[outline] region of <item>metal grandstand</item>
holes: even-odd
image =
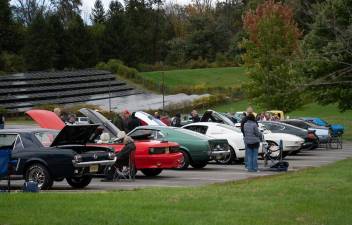
[[[2,89],[0,89],[0,107],[19,110],[26,108],[30,108],[34,106],[45,104],[65,104],[70,103],[85,102],[93,100],[105,99],[133,95],[143,93],[125,82],[117,79],[114,75],[107,71],[89,69],[91,70],[60,71],[50,72],[38,72],[24,73],[0,76],[0,82]]]

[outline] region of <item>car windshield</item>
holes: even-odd
[[[240,129],[233,126],[232,126],[225,124],[218,124],[216,125],[224,128],[229,129],[236,132],[237,133],[241,133],[241,130]]]
[[[52,143],[58,134],[58,132],[52,131],[45,131],[41,132],[37,132],[36,131],[35,136],[44,147],[49,147]]]

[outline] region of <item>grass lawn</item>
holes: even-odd
[[[337,124],[335,123],[341,124],[345,126],[345,131],[344,138],[348,140],[352,140],[352,110],[344,111],[346,112],[341,113],[335,105],[331,105],[323,106],[313,103],[311,104],[305,105],[302,109],[292,112],[288,115],[292,118],[305,116],[310,117],[320,117],[332,124]],[[225,112],[245,111],[249,104],[249,102],[245,100],[241,101],[228,103],[213,108],[218,111]],[[254,107],[257,112],[262,110],[254,106]]]
[[[180,86],[198,86],[215,87],[219,87],[240,86],[240,84],[247,80],[247,76],[245,76],[245,67],[226,67],[224,68],[215,68],[195,69],[173,70],[164,72],[165,86],[173,88]],[[162,81],[162,74],[161,70],[156,72],[148,72],[140,73],[147,79],[149,79],[157,83]]]
[[[231,183],[213,185],[194,188],[156,188],[131,191],[125,191],[94,193],[57,193],[23,194],[19,193],[9,194],[0,194],[0,224],[75,224],[117,224],[130,225],[180,224],[205,225],[209,224],[264,225],[289,225],[293,224],[306,225],[323,224],[340,225],[351,224],[352,218],[352,175],[351,170],[352,158],[324,167],[274,176],[254,179]]]

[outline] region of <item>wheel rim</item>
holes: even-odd
[[[231,159],[233,154],[232,150],[231,150],[229,155],[227,155],[224,159],[218,160],[217,161],[222,164],[226,164],[230,162]]]
[[[180,158],[180,163],[178,168],[183,168],[184,167],[186,163],[185,156],[186,153],[184,152],[182,152],[182,156],[183,156],[181,160]]]
[[[31,169],[28,176],[28,180],[30,180],[36,182],[37,182],[39,188],[41,188],[43,185],[45,181],[45,175],[44,171],[40,168],[38,167],[34,167],[36,168]]]

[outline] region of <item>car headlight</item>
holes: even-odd
[[[108,158],[110,159],[114,159],[115,157],[115,153],[111,152],[108,153]]]
[[[78,154],[74,156],[74,160],[77,164],[78,163],[82,162],[82,156]]]

